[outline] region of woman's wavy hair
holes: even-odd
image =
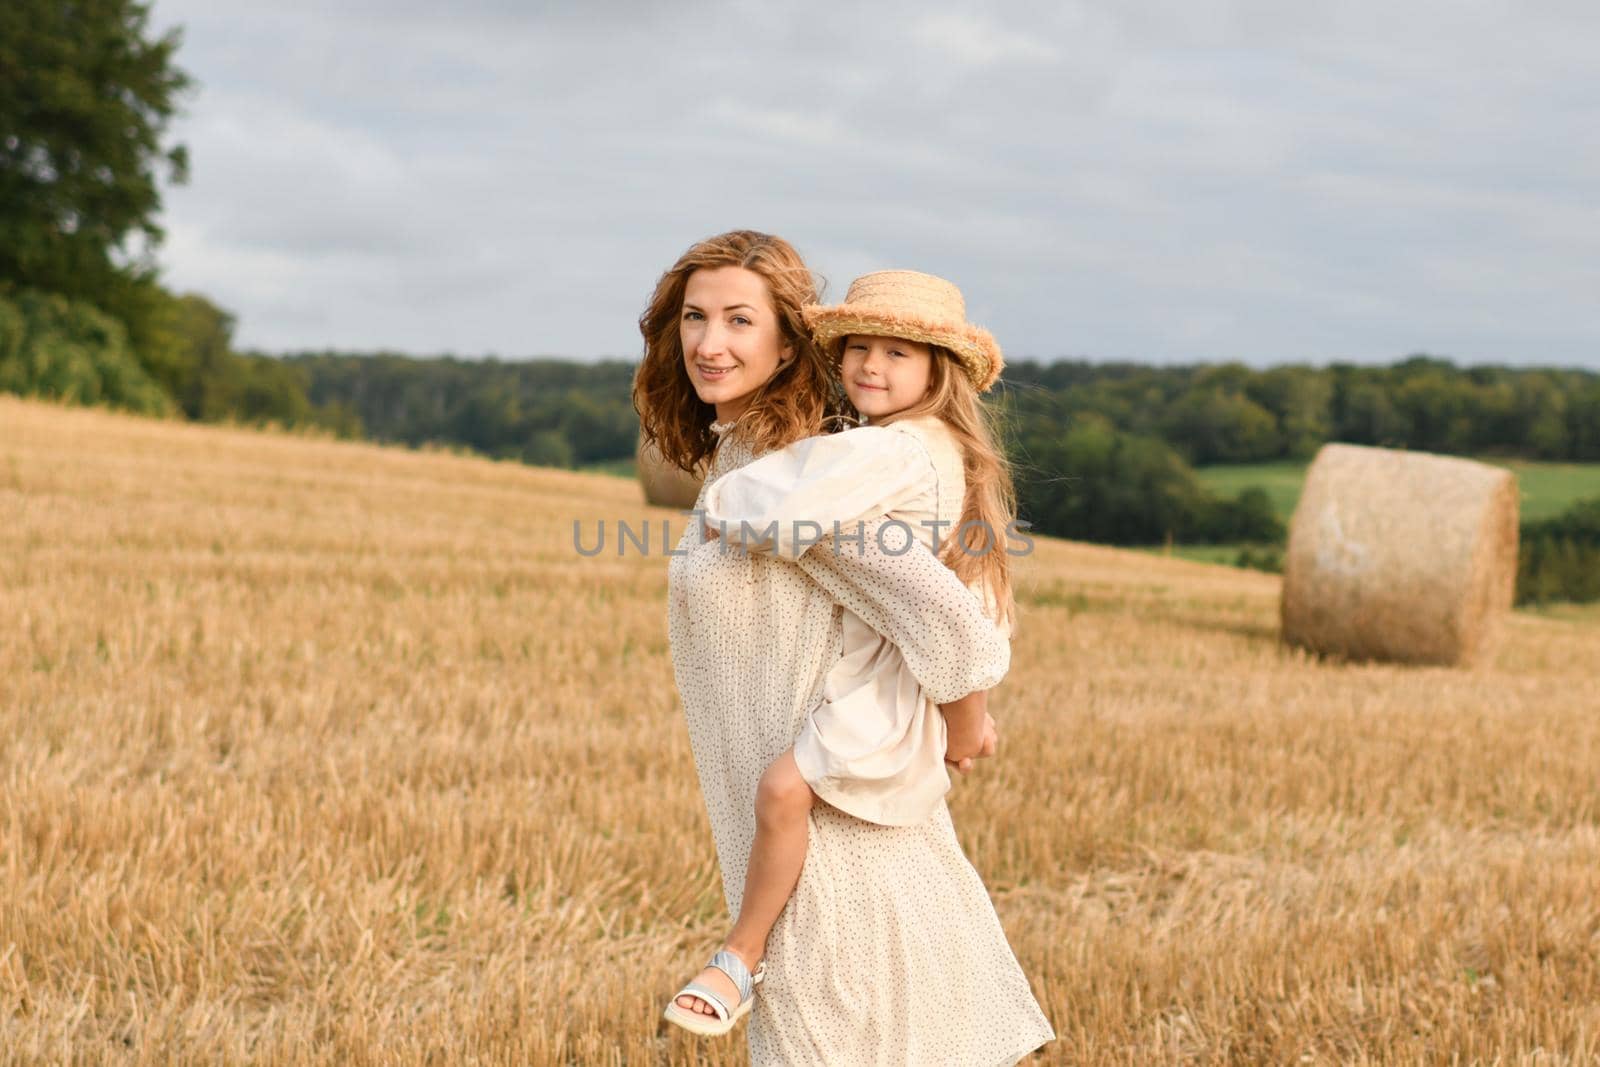
[[[784,343],[792,345],[794,353],[759,390],[739,420],[741,432],[759,454],[821,432],[826,418],[835,410],[837,393],[828,366],[801,319],[801,307],[819,302],[816,281],[795,249],[780,237],[749,230],[736,230],[703,240],[690,248],[662,275],[638,324],[644,341],[643,358],[633,378],[632,397],[645,441],[654,445],[667,462],[693,474],[703,473],[702,465],[716,448],[717,438],[710,430],[716,408],[698,397],[686,372],[679,328],[687,280],[697,270],[730,267],[749,269],[765,279]]]
[[[998,621],[1014,622],[1015,605],[1007,540],[1016,515],[1016,496],[1009,462],[998,442],[995,411],[984,403],[971,380],[948,349],[933,345],[928,393],[919,402],[874,424],[885,425],[904,418],[931,416],[942,420],[954,435],[963,456],[965,492],[959,525],[940,550],[940,558],[964,583],[982,590],[989,610]],[[834,344],[842,349],[844,338]]]

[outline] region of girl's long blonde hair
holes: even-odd
[[[992,410],[983,402],[973,383],[948,350],[933,345],[928,393],[919,402],[884,419],[881,424],[921,416],[937,417],[950,429],[962,452],[965,489],[960,524],[940,550],[940,558],[964,583],[982,588],[997,621],[1013,622],[1015,607],[1007,542],[1016,514],[1015,490],[1009,463],[999,444]]]
[[[803,437],[819,433],[835,402],[830,372],[801,317],[801,308],[819,301],[815,279],[795,249],[780,237],[749,230],[737,230],[711,237],[692,246],[660,278],[638,325],[644,340],[643,356],[633,380],[632,398],[645,440],[655,445],[668,463],[698,475],[718,442],[710,427],[715,418],[715,407],[699,399],[685,369],[679,326],[687,279],[697,270],[739,266],[763,277],[778,318],[782,341],[793,346],[794,356],[782,364],[771,379],[761,387],[739,420],[740,430],[758,454],[784,446]]]

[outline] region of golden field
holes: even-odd
[[[744,1039],[700,1044],[658,1022],[665,999],[700,966],[724,925],[720,883],[670,673],[661,554],[577,556],[573,520],[591,543],[598,519],[682,520],[644,507],[633,483],[448,455],[123,417],[0,398],[0,1062],[34,1064],[738,1064]],[[1596,1063],[1600,1049],[1600,615],[1515,616],[1494,662],[1474,672],[1323,663],[1278,646],[1276,577],[1046,540],[1024,565],[1014,672],[993,700],[1002,750],[953,794],[955,821],[1059,1037],[1036,1063]]]

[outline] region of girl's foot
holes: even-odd
[[[693,981],[705,985],[722,996],[729,1005],[739,1004],[740,992],[730,976],[719,968],[708,966],[695,976]],[[716,1013],[709,1003],[691,994],[682,994],[674,1000],[680,1008],[714,1019]],[[754,972],[755,968],[744,954],[724,944],[723,949],[738,957],[750,971]]]

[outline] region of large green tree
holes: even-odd
[[[160,180],[183,181],[188,171],[185,147],[167,143],[168,126],[191,80],[173,62],[181,38],[177,29],[154,37],[149,26],[150,5],[132,0],[5,0],[0,5],[0,286],[34,288],[89,302],[123,321],[140,361],[168,387],[177,346],[177,309],[155,280],[153,252],[163,236],[157,218],[161,203]]]

